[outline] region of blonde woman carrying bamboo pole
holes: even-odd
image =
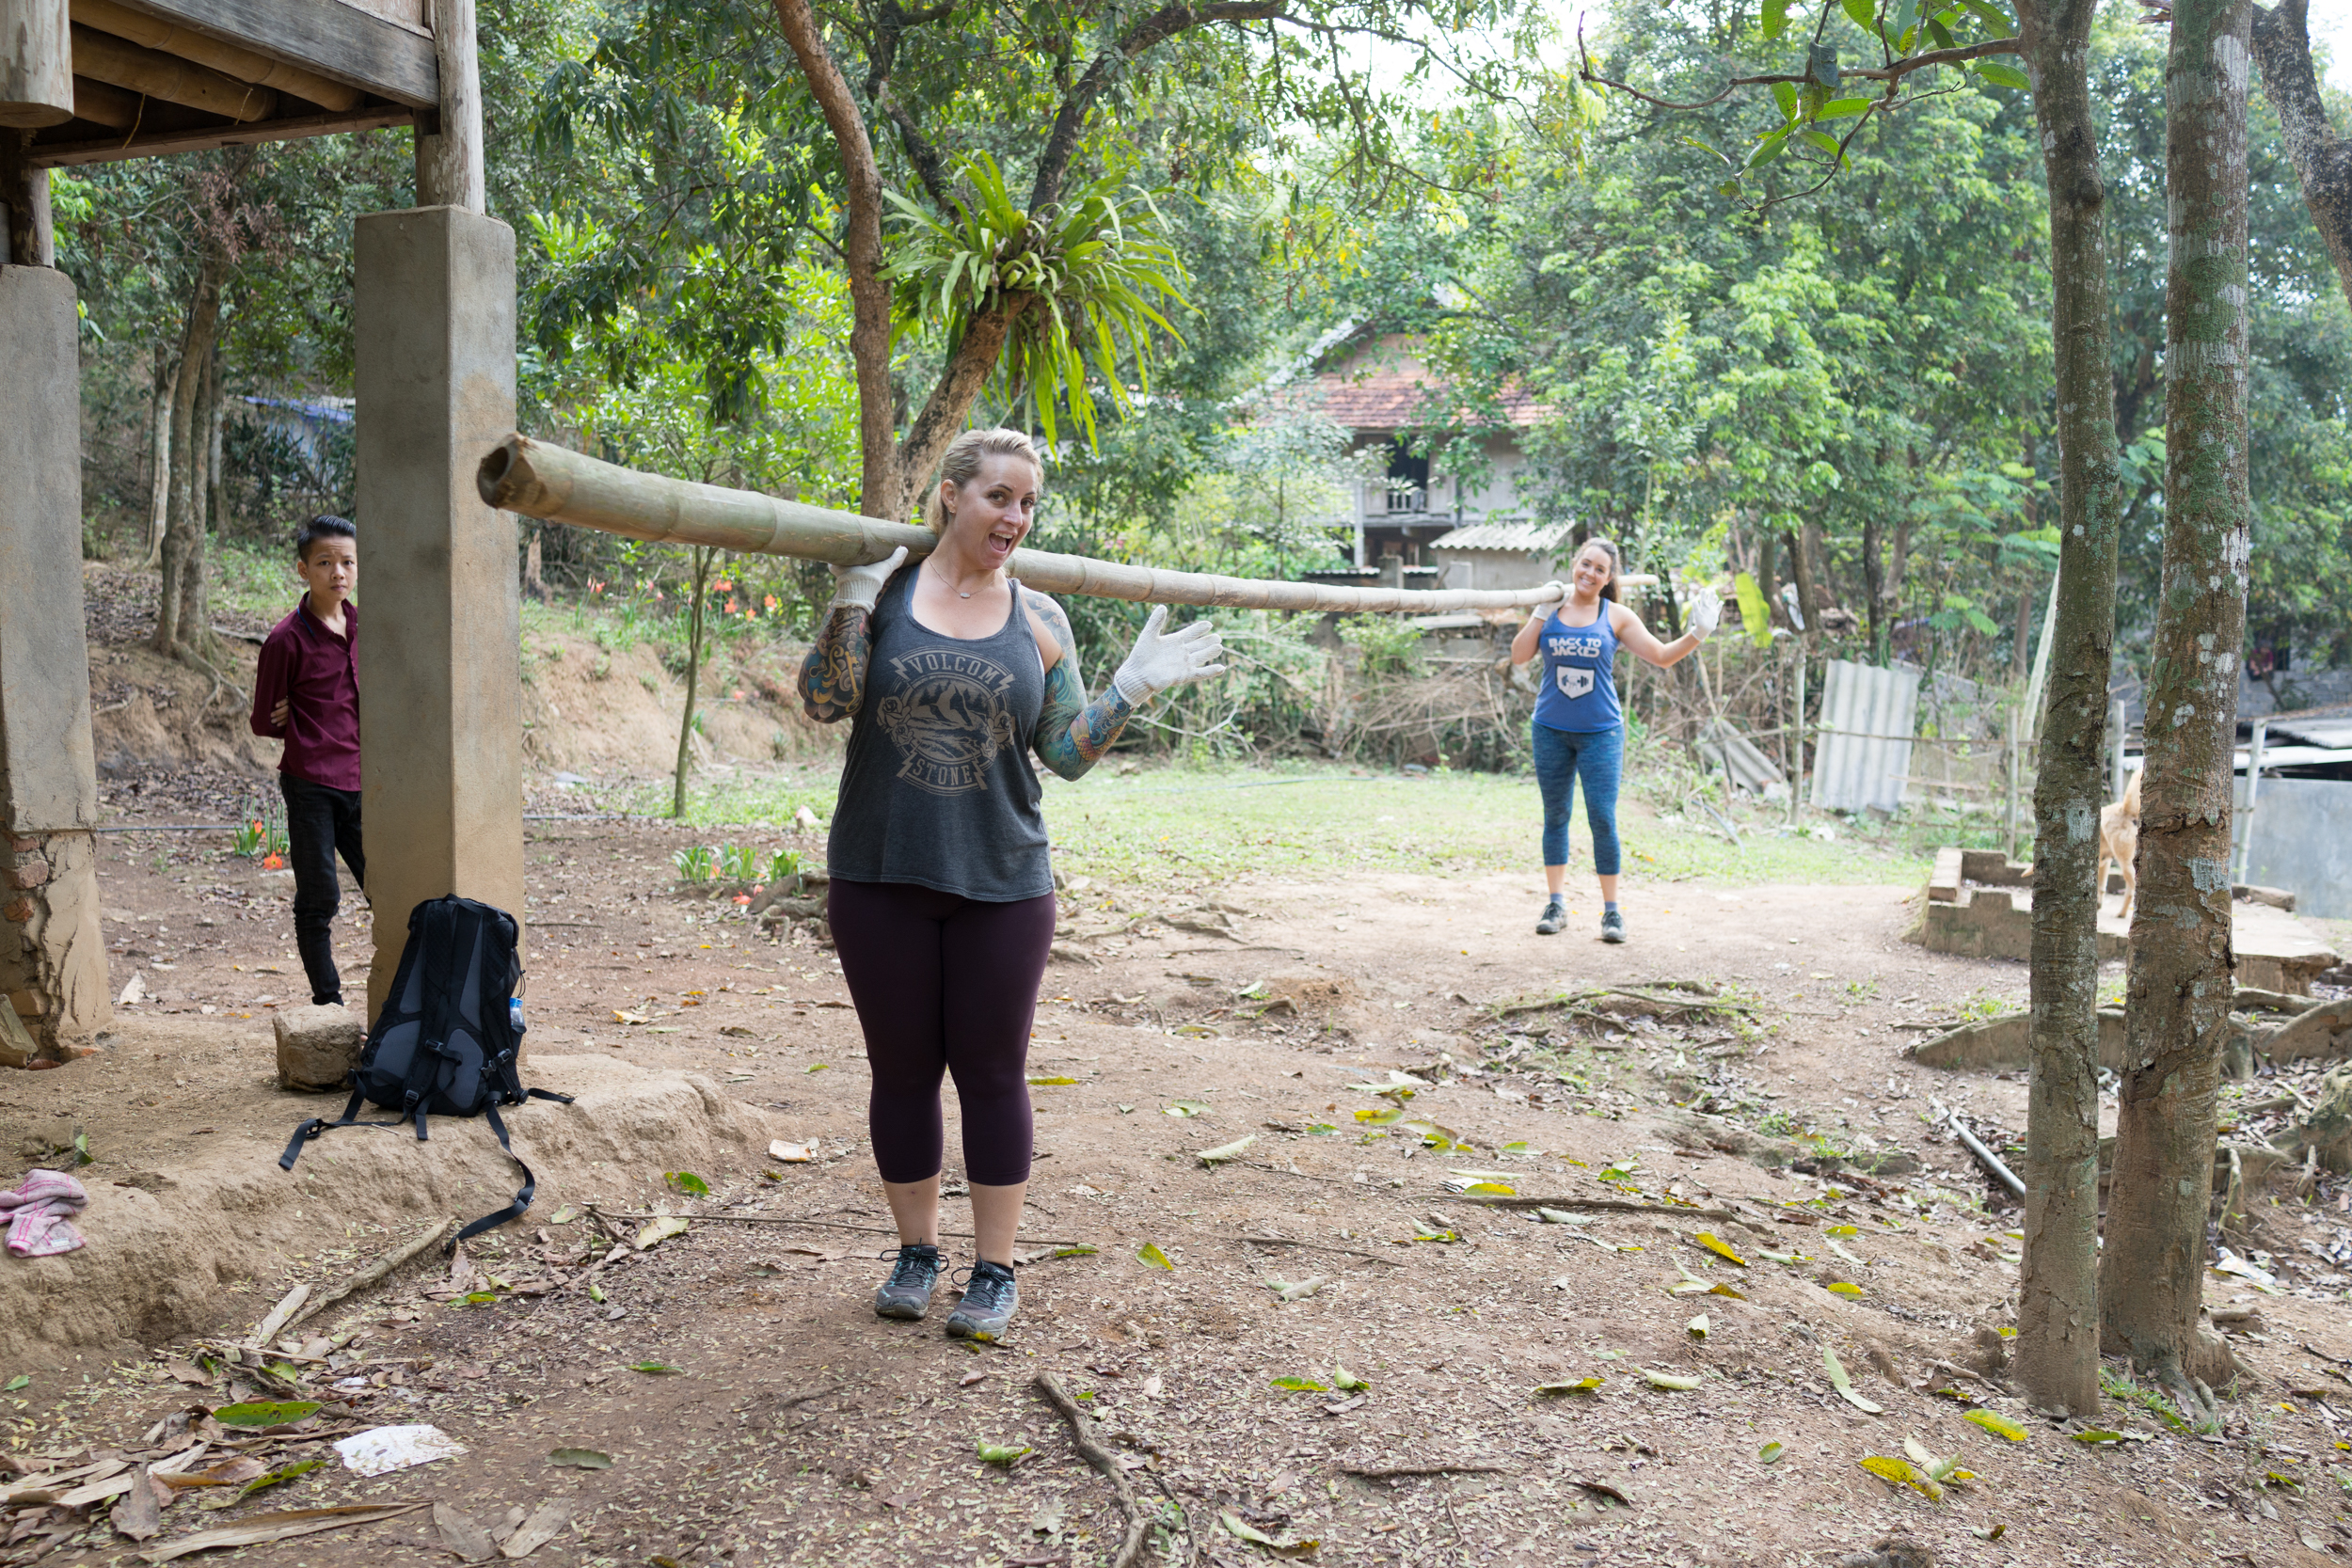
[[[942,1269],[938,1213],[944,1143],[940,1094],[943,1074],[956,1083],[977,1253],[947,1334],[990,1342],[1003,1336],[1018,1307],[1011,1259],[1033,1152],[1025,1050],[1057,912],[1032,752],[1063,778],[1081,778],[1115,741],[1135,710],[1162,689],[1221,673],[1221,641],[1205,621],[1163,635],[1167,609],[1156,608],[1105,691],[1089,700],[1069,618],[1053,599],[1021,587],[1006,570],[1035,517],[1042,468],[1025,435],[1002,429],[967,432],[950,444],[924,515],[940,542],[915,568],[900,573],[905,548],[874,564],[836,568],[837,591],[800,676],[805,711],[821,721],[853,721],[829,847],[829,920],[873,1069],[868,1128],[900,1243],[874,1307],[885,1319],[922,1319]]]

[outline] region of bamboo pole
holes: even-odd
[[[929,554],[937,541],[926,527],[890,523],[758,494],[642,473],[516,435],[484,457],[476,480],[485,503],[539,519],[597,530],[650,542],[705,545],[740,553],[787,555],[845,565],[875,562],[903,545],[912,558]],[[1558,599],[1553,589],[1426,591],[1249,579],[1142,567],[1024,548],[1013,553],[1009,573],[1031,589],[1148,603],[1351,613],[1406,611],[1422,613],[1531,607]],[[1622,582],[1634,587],[1656,579],[1629,575]]]

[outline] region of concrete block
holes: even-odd
[[[8,609],[0,617],[0,827],[26,839],[96,824],[97,809],[81,573],[81,451],[76,298],[71,278],[51,268],[5,266],[0,272],[0,600]]]
[[[327,1091],[346,1088],[364,1044],[365,1028],[360,1016],[339,1005],[292,1006],[280,1009],[274,1018],[279,1085],[290,1090]]]
[[[483,504],[473,486],[478,460],[515,426],[515,236],[505,224],[452,206],[365,215],[357,223],[355,319],[358,518],[365,619],[359,666],[365,830],[376,946],[368,989],[370,1018],[382,1008],[405,942],[408,912],[422,900],[457,893],[523,916],[519,580],[515,520]]]
[[[34,265],[0,268],[0,827],[8,841],[4,880],[16,895],[0,904],[0,988],[40,1054],[60,1059],[78,1053],[112,1016],[95,885],[96,792],[82,591],[78,328],[73,284],[62,272]]]

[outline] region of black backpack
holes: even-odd
[[[410,913],[407,941],[389,998],[367,1038],[351,1081],[353,1095],[339,1121],[311,1118],[299,1126],[278,1164],[291,1172],[305,1143],[345,1126],[399,1127],[413,1124],[419,1141],[428,1140],[427,1116],[485,1117],[501,1146],[525,1177],[512,1205],[464,1226],[451,1245],[523,1215],[535,1194],[535,1180],[528,1165],[514,1156],[499,1106],[535,1098],[571,1104],[571,1097],[520,1085],[516,1060],[519,1038],[512,1019],[514,989],[522,974],[516,955],[517,926],[513,917],[496,907],[453,895],[421,902]],[[398,1120],[363,1122],[357,1117],[363,1101],[396,1114]]]

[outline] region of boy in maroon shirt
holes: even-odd
[[[356,530],[344,518],[321,515],[306,524],[297,539],[295,572],[307,590],[295,609],[269,633],[260,655],[250,723],[253,733],[284,739],[280,776],[295,888],[294,909],[296,943],[316,1004],[342,1004],[342,990],[332,953],[331,924],[341,902],[334,859],[338,851],[364,888],[355,606],[348,602],[357,581]]]

